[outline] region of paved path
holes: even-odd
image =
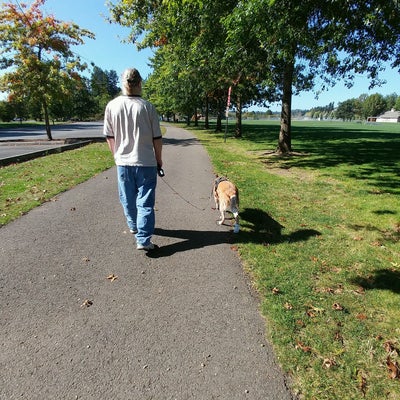
[[[217,212],[211,210],[210,193],[213,176],[208,156],[201,145],[186,130],[169,127],[165,138],[164,154],[165,178],[159,181],[156,206],[157,230],[153,241],[162,247],[151,256],[135,250],[133,237],[127,231],[116,191],[115,167],[67,192],[0,229],[0,324],[0,400],[27,399],[55,400],[68,399],[102,400],[233,399],[285,400],[291,397],[270,345],[264,340],[265,323],[258,311],[258,303],[243,273],[238,259],[230,247],[232,236],[229,227],[216,225]],[[113,281],[106,278],[113,274],[118,277]]]

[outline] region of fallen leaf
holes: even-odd
[[[275,286],[272,290],[272,292],[275,296],[276,295],[280,293],[280,290],[276,287]]]
[[[309,310],[308,311],[312,313],[314,312],[318,314],[323,314],[325,311],[325,309],[311,305]]]
[[[83,256],[82,261],[87,262],[91,261],[90,260],[88,257],[84,257]]]
[[[391,262],[391,264],[392,266],[398,268],[396,267],[400,267],[400,264],[395,262]]]
[[[338,303],[334,303],[332,306],[333,309],[338,311],[342,311],[344,309],[343,306],[342,306]]]
[[[398,364],[396,361],[393,362],[388,355],[386,362],[386,366],[387,364],[389,374],[388,375],[390,379],[398,379],[400,376],[400,372]]]
[[[337,341],[338,341],[343,344],[344,340],[342,335],[338,330],[335,334],[334,340]]]
[[[292,310],[293,309],[293,305],[287,302],[284,304],[284,308],[288,310]]]
[[[309,310],[305,313],[311,318],[315,318],[316,316],[316,314],[310,310]]]
[[[360,373],[358,374],[359,388],[362,393],[365,398],[367,387],[367,381],[365,377]]]
[[[323,360],[323,367],[327,369],[328,369],[336,365],[336,363],[334,359],[327,358]]]
[[[356,318],[361,321],[363,320],[366,320],[367,318],[367,316],[365,314],[361,313],[362,314],[358,314],[357,313]]]
[[[82,302],[81,307],[90,307],[93,303],[94,302],[88,299],[85,299],[83,303]]]
[[[305,344],[299,341],[297,341],[295,348],[298,349],[300,349],[305,352],[312,352],[312,348],[309,346],[303,345]]]
[[[387,353],[393,353],[397,355],[399,355],[398,349],[395,347],[394,343],[390,341],[386,341],[383,345],[384,348]]]

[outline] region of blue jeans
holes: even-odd
[[[117,166],[118,180],[118,188],[120,201],[122,205],[129,229],[137,232],[136,236],[137,244],[145,245],[149,245],[152,236],[154,232],[155,222],[155,214],[154,210],[155,200],[155,192],[157,181],[157,167],[125,166]]]

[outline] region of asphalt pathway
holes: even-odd
[[[156,210],[156,233],[152,240],[161,248],[150,254],[136,250],[133,236],[127,230],[117,194],[116,172],[113,168],[66,192],[0,229],[0,372],[0,400],[20,399],[155,400],[220,399],[284,400],[292,398],[271,347],[265,340],[265,321],[258,312],[259,304],[231,246],[232,234],[230,226],[216,226],[217,212],[211,209],[210,192],[214,175],[206,151],[193,136],[183,129],[168,127],[164,142],[164,168],[167,175],[158,182]]]

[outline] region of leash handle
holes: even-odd
[[[162,168],[158,163],[157,168],[157,170],[158,176],[163,177],[165,176],[164,170]]]

